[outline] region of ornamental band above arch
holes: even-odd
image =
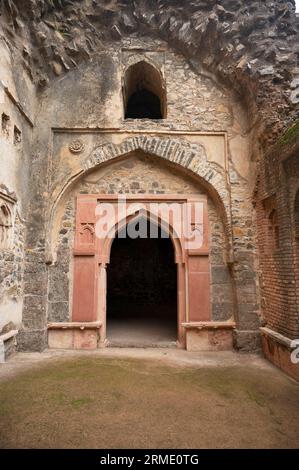
[[[202,144],[189,144],[185,141],[181,139],[175,139],[144,136],[131,137],[118,145],[111,143],[105,144],[97,147],[83,165],[84,172],[88,171],[102,163],[107,162],[130,153],[137,150],[162,158],[183,168],[198,176],[212,187],[225,208],[225,217],[228,230],[230,226],[230,205],[228,188],[224,171],[216,164],[208,161],[205,148]]]
[[[46,237],[47,241],[46,258],[51,263],[52,255],[50,254],[52,251],[53,228],[55,217],[59,204],[66,192],[89,172],[100,165],[139,150],[151,155],[166,160],[200,178],[207,184],[211,191],[211,196],[217,197],[217,202],[221,209],[227,240],[229,250],[231,250],[231,238],[232,234],[231,227],[230,194],[227,185],[227,179],[224,171],[219,165],[208,161],[205,147],[201,144],[191,144],[182,139],[176,138],[166,138],[142,135],[125,139],[121,144],[106,143],[95,148],[82,166],[82,169],[70,177],[59,194],[51,208],[49,218],[49,222]]]

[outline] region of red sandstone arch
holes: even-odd
[[[167,222],[160,217],[158,218],[153,215],[150,210],[145,211],[139,211],[135,213],[126,216],[122,219],[117,221],[117,225],[113,225],[110,230],[108,235],[104,241],[103,248],[103,256],[109,263],[110,261],[111,247],[114,239],[117,233],[121,231],[129,223],[135,220],[135,219],[144,218],[156,224],[162,228],[162,229],[167,230]],[[170,226],[168,231],[172,242],[175,254],[175,262],[180,263],[184,262],[184,254],[183,241],[176,232],[173,226]]]
[[[73,304],[72,322],[90,322],[101,321],[101,343],[105,345],[106,337],[106,266],[110,259],[110,253],[112,241],[116,233],[131,220],[141,216],[137,211],[130,213],[130,205],[126,203],[125,214],[118,212],[116,218],[104,237],[95,237],[97,220],[96,211],[97,204],[109,201],[117,206],[117,196],[103,195],[79,195],[77,199],[75,244],[74,249]],[[209,250],[209,229],[207,205],[207,200],[205,196],[151,195],[127,196],[128,202],[142,202],[146,209],[141,215],[152,219],[163,228],[164,221],[162,216],[158,220],[155,214],[151,212],[150,205],[152,201],[167,203],[177,202],[182,205],[182,223],[190,228],[191,233],[199,223],[194,218],[196,213],[192,208],[196,201],[202,204],[203,216],[201,229],[203,233],[202,244],[196,248],[187,247],[185,235],[176,235],[174,226],[170,219],[170,235],[175,249],[175,261],[177,265],[178,285],[178,343],[183,348],[185,344],[185,334],[184,323],[197,323],[201,321],[210,321],[210,273]],[[187,204],[191,204],[190,213],[185,210]],[[83,235],[88,226],[88,236]],[[90,233],[94,234],[91,241]]]

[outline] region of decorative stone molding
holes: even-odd
[[[292,346],[292,339],[289,338],[267,327],[260,327],[260,331],[263,336],[267,336],[273,339],[273,340],[289,349],[290,351],[293,349]]]
[[[294,346],[292,346],[292,340],[289,338],[267,327],[261,327],[260,330],[264,354],[266,358],[280,368],[285,372],[299,382],[299,364],[291,362],[291,354],[294,349]]]
[[[176,138],[167,138],[152,136],[141,135],[128,138],[118,145],[111,143],[102,145],[93,150],[90,156],[85,162],[83,167],[85,172],[95,167],[100,164],[130,153],[134,151],[139,150],[151,155],[162,158],[189,171],[200,178],[211,187],[211,191],[215,193],[225,208],[226,218],[225,222],[229,233],[230,219],[230,200],[225,173],[223,169],[215,163],[208,161],[205,148],[200,144],[190,144],[182,139]]]
[[[199,321],[210,322],[211,318],[210,283],[210,229],[208,216],[207,195],[147,195],[144,202],[144,195],[129,195],[124,207],[118,209],[118,195],[79,194],[77,198],[76,209],[76,229],[73,248],[73,274],[72,321],[74,325],[83,325],[100,321],[103,326],[99,340],[104,345],[107,339],[105,335],[107,313],[106,306],[107,290],[106,270],[101,268],[110,262],[110,253],[112,242],[117,232],[122,230],[132,219],[142,217],[148,220],[154,220],[162,228],[166,221],[168,232],[173,244],[174,254],[174,262],[178,264],[177,271],[177,316],[178,320],[177,331],[177,339],[179,347],[185,347],[185,332],[181,324],[185,322],[195,322]],[[100,204],[108,203],[114,204],[115,216],[110,219],[104,232],[100,232],[94,242],[90,244],[90,239],[81,238],[82,220],[85,226],[93,226],[96,221]],[[93,348],[96,343],[95,338],[90,339],[91,343],[84,337],[72,338],[60,333],[58,339],[63,343],[54,343],[52,332],[49,337],[49,346],[55,348],[54,344],[62,344],[66,347],[71,347],[73,341],[78,341],[79,347]],[[202,239],[190,244],[191,227],[195,214],[195,205],[200,206],[202,217]],[[165,220],[165,206],[168,205],[170,211],[174,201],[182,207],[177,219],[175,216]],[[164,205],[162,211],[156,212],[152,207],[152,203]],[[190,227],[190,232],[180,230],[180,227]]]
[[[79,139],[75,139],[77,140],[73,140],[69,145],[69,148],[70,152],[74,154],[78,154],[84,151],[84,143]]]
[[[196,329],[200,330],[205,329],[212,329],[210,330],[219,329],[235,329],[236,327],[236,323],[231,321],[222,321],[224,322],[216,321],[212,321],[208,322],[193,322],[183,323],[182,326],[187,329]]]
[[[16,198],[1,191],[0,192],[0,249],[10,249],[12,245],[13,231],[14,222],[15,216],[15,208]]]
[[[47,259],[52,260],[54,256],[52,243],[55,239],[56,234],[51,232],[55,227],[55,219],[58,206],[64,199],[64,195],[68,193],[86,174],[100,165],[109,162],[138,150],[151,155],[155,158],[161,158],[175,165],[180,169],[186,170],[203,184],[210,196],[214,200],[221,211],[227,239],[228,247],[228,253],[232,253],[232,240],[230,196],[227,181],[227,176],[224,169],[217,164],[208,160],[205,148],[200,144],[192,144],[181,138],[174,138],[145,135],[138,135],[133,137],[129,137],[119,144],[106,143],[95,148],[90,155],[85,161],[81,169],[74,175],[69,178],[58,195],[51,209],[49,220],[48,238],[47,243],[48,248],[47,255]]]

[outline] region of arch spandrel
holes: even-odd
[[[136,151],[140,151],[155,158],[160,158],[171,163],[180,170],[198,179],[199,183],[207,190],[207,192],[214,201],[220,212],[223,220],[227,238],[229,252],[231,249],[231,231],[230,198],[225,171],[217,164],[208,160],[205,148],[202,144],[191,144],[180,138],[172,138],[156,136],[140,135],[127,138],[119,144],[111,143],[106,143],[95,148],[86,160],[79,171],[74,175],[70,176],[58,194],[52,207],[48,218],[48,228],[47,232],[48,236],[48,251],[47,256],[50,261],[53,257],[59,224],[58,221],[61,215],[63,206],[68,196],[77,183],[90,172],[103,164],[116,161],[118,158],[125,157]]]

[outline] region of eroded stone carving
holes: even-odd
[[[73,140],[69,145],[69,149],[71,153],[76,154],[80,153],[84,151],[84,143],[79,139],[75,139],[77,140]]]
[[[89,245],[94,243],[94,224],[90,223],[81,223],[80,232],[80,243],[84,244]]]
[[[14,215],[14,206],[16,201],[11,197],[4,193],[0,192],[0,250],[4,250],[12,248],[13,231]]]

